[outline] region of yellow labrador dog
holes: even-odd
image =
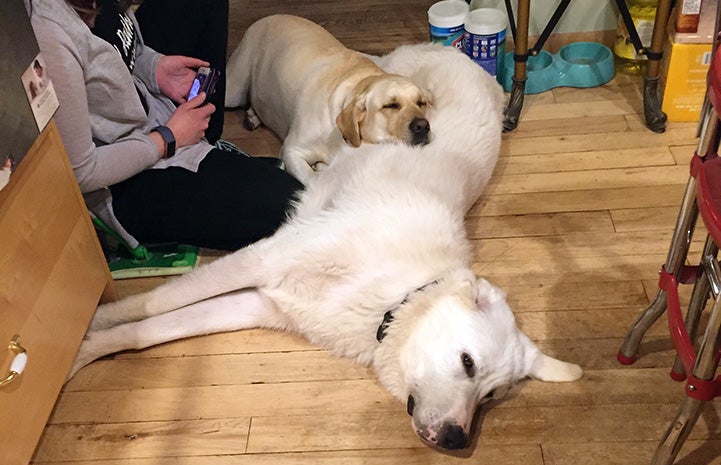
[[[423,145],[429,142],[430,126],[425,114],[430,99],[427,93],[406,77],[387,73],[362,54],[348,49],[322,27],[304,18],[287,15],[276,15],[263,18],[251,25],[230,58],[227,67],[226,107],[248,107],[246,127],[253,130],[262,123],[283,139],[281,155],[289,172],[306,184],[346,142],[356,148],[363,143],[403,142],[413,145]]]

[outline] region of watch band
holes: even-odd
[[[161,125],[152,129],[151,132],[158,132],[162,138],[166,145],[166,148],[164,158],[170,158],[175,154],[176,142],[175,138],[171,129],[166,126]]]

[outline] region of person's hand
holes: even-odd
[[[209,103],[203,105],[207,97],[205,93],[201,92],[198,96],[180,105],[170,118],[166,124],[172,131],[176,140],[176,146],[181,147],[195,144],[203,137],[211,115],[215,110],[215,106]]]
[[[171,56],[164,56],[159,60],[156,72],[156,78],[161,92],[177,103],[182,103],[186,102],[194,78],[197,72],[197,68],[204,66],[209,66],[208,62],[195,58],[177,55]]]

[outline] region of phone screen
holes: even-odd
[[[201,84],[200,80],[198,76],[196,76],[192,84],[188,98],[188,100],[190,100],[194,98],[198,95],[201,85]]]

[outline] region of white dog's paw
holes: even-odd
[[[247,108],[245,116],[243,123],[244,128],[251,131],[258,129],[262,124],[261,120],[257,116],[252,108]]]

